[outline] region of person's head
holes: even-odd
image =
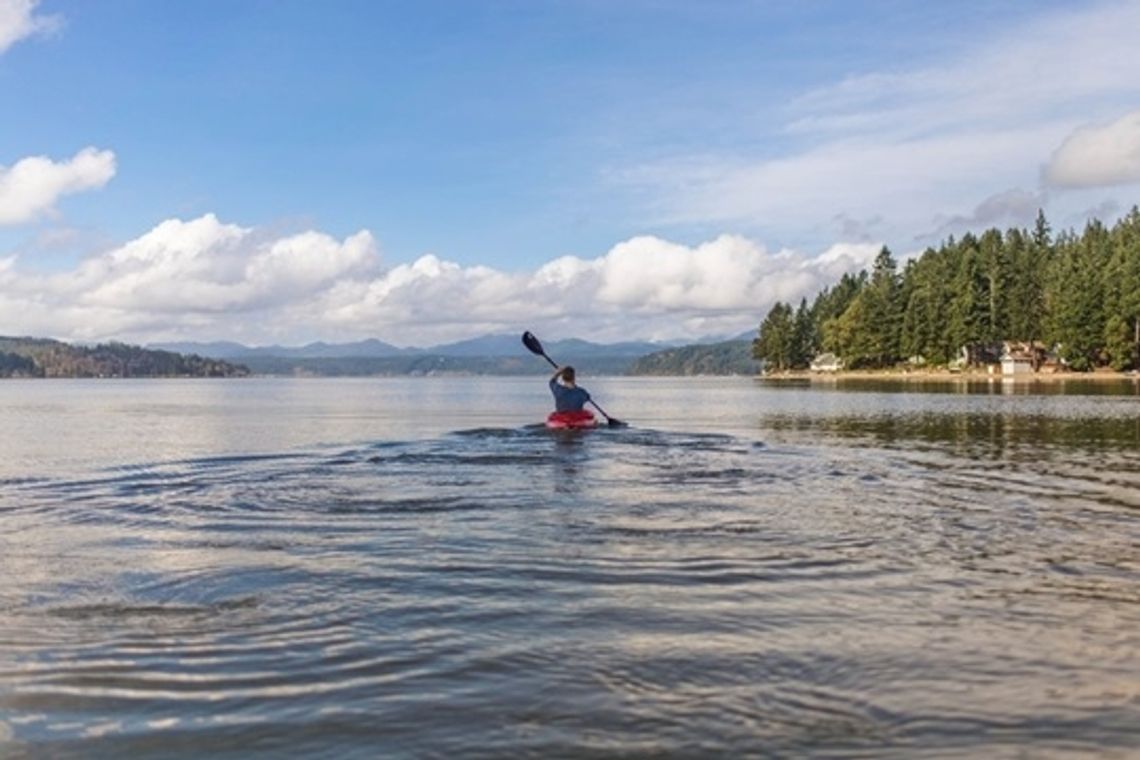
[[[576,375],[575,370],[572,366],[567,366],[563,368],[561,375],[564,382],[568,384],[574,384]]]

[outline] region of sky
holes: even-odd
[[[424,346],[491,333],[532,331],[544,338],[703,340],[753,331],[776,300],[795,302],[868,265],[884,244],[901,260],[962,232],[1030,225],[1041,208],[1055,229],[1079,229],[1092,217],[1110,224],[1140,200],[1140,1],[960,0],[953,2],[822,0],[418,0],[188,0],[0,0],[0,334],[136,342],[236,340],[252,346],[377,338],[402,346]]]

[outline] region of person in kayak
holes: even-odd
[[[594,420],[593,413],[583,408],[591,399],[587,390],[576,385],[576,373],[572,366],[558,367],[548,383],[555,400],[555,413],[551,415],[552,419],[570,424],[588,423]]]

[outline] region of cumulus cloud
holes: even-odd
[[[1140,182],[1140,110],[1136,110],[1110,123],[1080,127],[1067,137],[1053,155],[1045,171],[1045,179],[1048,184],[1058,187],[1077,188],[1099,187],[1128,184]]]
[[[562,337],[589,335],[606,341],[639,338],[694,338],[736,332],[754,326],[776,300],[792,301],[811,296],[845,272],[865,267],[879,250],[878,244],[837,245],[817,257],[789,251],[770,252],[763,246],[741,237],[726,235],[696,246],[687,246],[648,235],[623,241],[598,258],[560,257],[528,273],[507,273],[484,267],[462,267],[430,255],[396,267],[366,283],[344,284],[328,293],[325,323],[356,334],[371,324],[396,343],[421,344],[531,326]]]
[[[404,345],[425,345],[492,332],[537,328],[554,337],[587,336],[603,340],[639,338],[696,338],[753,328],[776,300],[793,301],[810,296],[845,273],[870,265],[879,243],[838,244],[816,255],[787,250],[772,251],[745,237],[725,235],[693,247],[651,236],[632,237],[595,258],[560,257],[527,272],[506,272],[483,266],[462,266],[431,254],[384,269],[374,237],[365,230],[340,240],[315,230],[281,237],[205,216],[190,221],[171,219],[128,243],[89,258],[69,271],[46,275],[23,271],[14,256],[0,261],[0,321],[10,331],[83,340],[235,339],[253,343],[347,340],[373,336]]]
[[[59,17],[40,15],[34,13],[40,0],[0,0],[0,55],[18,41],[36,34],[50,32],[60,25]]]
[[[129,244],[85,263],[69,279],[80,304],[97,308],[153,314],[238,313],[292,303],[321,291],[340,278],[367,271],[377,263],[378,254],[371,234],[364,230],[339,242],[327,235],[312,231],[277,239],[264,239],[252,230],[221,222],[212,214],[191,221],[169,220]]]
[[[64,195],[102,187],[114,176],[116,168],[114,152],[87,147],[69,160],[57,163],[44,156],[26,157],[10,167],[0,166],[0,225],[11,225],[30,221],[50,211],[59,198]]]

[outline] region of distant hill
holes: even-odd
[[[631,364],[627,374],[638,375],[754,375],[759,373],[760,365],[752,356],[752,340],[731,340],[713,344],[690,345],[658,351],[639,358]]]
[[[509,334],[485,335],[484,336],[452,343],[434,346],[429,348],[415,350],[423,353],[455,357],[481,357],[518,355],[523,349],[520,335]]]
[[[513,356],[445,356],[437,354],[422,354],[394,357],[287,358],[279,357],[252,357],[242,360],[255,374],[335,377],[342,376],[531,375],[546,375],[553,371],[550,365],[538,357],[520,352]],[[584,376],[625,375],[636,357],[599,357],[572,362]]]
[[[168,351],[151,350],[120,343],[99,344],[93,347],[77,346],[49,339],[32,338],[0,337],[0,377],[63,378],[128,377],[232,377],[249,375],[249,368],[216,359],[184,355]]]
[[[148,348],[226,359],[244,359],[250,357],[268,357],[297,359],[338,358],[365,358],[427,356],[466,357],[499,357],[516,356],[525,352],[521,342],[521,334],[495,334],[449,343],[420,348],[416,347],[400,348],[376,339],[339,344],[317,342],[298,347],[272,346],[252,347],[233,342],[175,342],[151,344]],[[546,342],[544,346],[550,354],[561,360],[562,355],[582,357],[606,356],[611,357],[635,357],[659,350],[672,344],[637,341],[608,344],[600,344],[578,339],[566,339]]]
[[[234,342],[223,341],[203,343],[195,342],[183,342],[152,344],[149,348],[210,357],[220,359],[244,359],[254,357],[301,358],[389,357],[417,353],[418,349],[402,349],[375,338],[352,343],[336,344],[317,342],[297,347],[274,346],[250,347]]]

